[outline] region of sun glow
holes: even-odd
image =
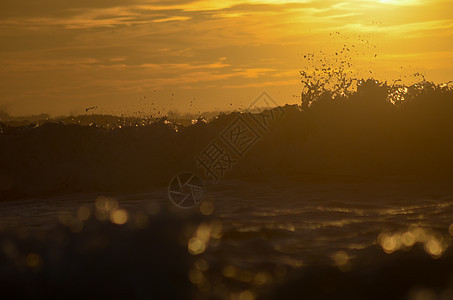
[[[0,62],[3,69],[0,82],[0,108],[8,102],[8,113],[14,115],[34,114],[43,111],[52,115],[87,113],[86,108],[95,106],[109,108],[103,113],[130,114],[138,107],[146,114],[166,114],[168,110],[206,111],[233,109],[246,99],[255,97],[257,88],[268,89],[293,103],[299,101],[293,96],[301,93],[298,72],[304,62],[300,61],[302,53],[322,53],[335,59],[345,44],[347,49],[341,60],[352,58],[354,67],[376,78],[388,80],[420,72],[435,82],[449,82],[453,71],[453,38],[452,1],[438,0],[362,0],[336,1],[294,0],[264,0],[124,1],[101,4],[80,4],[50,8],[43,5],[29,7],[31,13],[23,10],[23,6],[32,3],[24,0],[3,0],[12,12],[4,14],[1,24],[8,29]],[[33,84],[23,88],[24,73]],[[108,214],[93,209],[92,214],[107,218]],[[197,98],[197,107],[187,103],[187,99]],[[145,102],[151,95],[156,96],[156,102]],[[80,57],[80,48],[87,52]],[[99,44],[105,45],[100,52]],[[123,103],[128,98],[126,109]],[[54,58],[48,53],[56,53]]]
[[[380,3],[392,5],[399,6],[408,6],[417,5],[421,3],[419,0],[379,0],[378,2]]]

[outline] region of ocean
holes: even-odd
[[[162,118],[157,120],[94,115],[28,122],[4,121],[0,127],[0,297],[20,299],[39,298],[238,299],[453,299],[453,283],[451,239],[453,234],[452,135],[453,94],[448,86],[429,83],[410,88],[400,104],[387,98],[389,86],[369,80],[354,93],[319,98],[305,107],[296,105],[265,109],[260,112],[235,112],[185,121]],[[181,180],[183,172],[198,183]]]

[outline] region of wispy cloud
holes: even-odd
[[[170,87],[174,89],[201,89],[206,86],[227,89],[281,86],[283,90],[298,80],[297,73],[302,63],[297,54],[316,51],[335,52],[337,44],[354,43],[359,47],[359,35],[364,35],[381,50],[377,61],[382,69],[399,60],[398,55],[406,55],[404,60],[414,66],[419,62],[431,66],[443,59],[443,76],[446,66],[453,66],[451,56],[427,56],[422,53],[448,53],[453,46],[453,20],[450,15],[453,8],[451,1],[391,0],[307,1],[283,0],[218,0],[67,0],[1,0],[0,5],[0,66],[4,71],[0,76],[0,102],[31,98],[38,102],[44,99],[66,99],[74,105],[73,99],[116,94],[126,99],[132,98],[151,90]],[[373,50],[362,58],[362,62],[375,54]],[[341,31],[341,35],[330,35]]]

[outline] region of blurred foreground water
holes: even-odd
[[[453,292],[453,256],[450,252],[453,217],[453,187],[447,182],[427,182],[415,184],[403,178],[333,181],[297,183],[289,180],[268,182],[225,180],[216,185],[208,183],[204,199],[200,206],[191,210],[182,210],[171,205],[165,189],[133,194],[81,194],[0,202],[0,297],[5,298],[102,298],[155,299],[302,299],[383,299],[451,299]]]

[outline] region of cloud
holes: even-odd
[[[185,5],[195,1],[187,0],[105,0],[42,0],[38,1],[32,0],[2,0],[0,3],[0,19],[19,17],[21,18],[25,17],[29,18],[54,17],[63,18],[80,14],[83,11],[95,9],[108,9],[121,7],[124,8],[142,5],[160,6],[164,4],[171,7],[179,5]]]
[[[381,65],[385,66],[399,59],[393,55],[404,53],[442,53],[453,46],[451,40],[453,24],[450,14],[453,4],[443,1],[363,1],[355,0],[343,1],[221,0],[217,1],[193,0],[1,0],[0,5],[0,67],[5,71],[0,77],[0,102],[12,99],[33,99],[38,102],[47,99],[61,99],[69,102],[97,96],[101,98],[114,94],[125,99],[132,98],[151,89],[167,87],[178,89],[202,89],[207,86],[225,89],[244,87],[286,86],[298,80],[297,72],[302,64],[297,54],[322,50],[327,53],[339,44],[357,43],[357,35],[363,35],[383,49]],[[420,57],[407,55],[407,61],[414,65]],[[333,38],[329,34],[340,30],[342,34]],[[443,65],[453,65],[449,57]]]

